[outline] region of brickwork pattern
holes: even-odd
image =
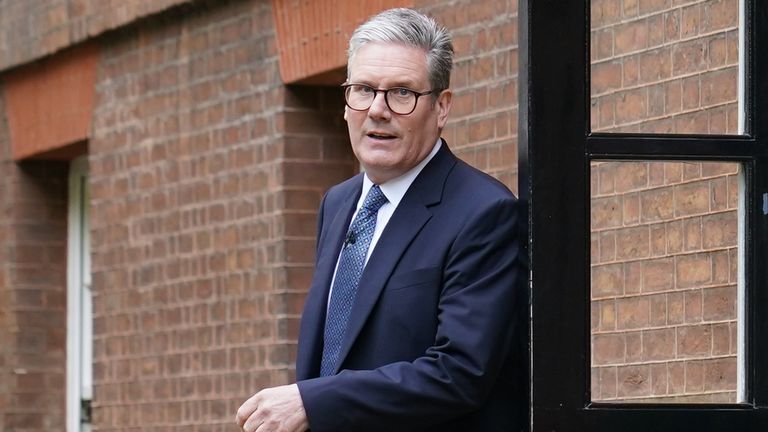
[[[46,430],[64,432],[64,402],[66,359],[66,290],[66,219],[67,169],[65,164],[50,162],[28,162],[20,165],[11,161],[11,152],[6,119],[0,116],[0,248],[0,423],[4,430],[22,432]],[[2,99],[0,95],[0,112],[4,112]]]
[[[280,84],[269,1],[231,2],[198,11],[158,27],[139,28],[111,41],[104,52],[97,91],[97,107],[91,146],[95,381],[94,422],[97,431],[231,431],[236,407],[258,389],[292,381],[298,323],[314,260],[315,214],[322,194],[330,185],[350,176],[356,170],[343,132],[341,94],[320,89],[285,88]]]
[[[675,402],[736,402],[738,329],[737,296],[739,165],[734,163],[640,162],[600,162],[592,165],[592,233],[591,237],[592,287],[592,400],[633,400]]]
[[[38,59],[102,33],[125,25],[138,19],[161,12],[173,6],[190,2],[194,0],[0,0],[0,67],[0,71]]]
[[[738,133],[738,0],[594,0],[591,5],[591,43],[592,79],[591,127],[594,131],[665,133]]]
[[[454,93],[452,110],[443,135],[457,155],[472,165],[498,178],[517,194],[518,65],[518,41],[517,37],[518,5],[517,0],[465,1],[433,1],[424,0],[415,2],[416,8],[433,16],[452,31],[456,53],[451,83]]]
[[[592,400],[623,400],[691,402],[733,402],[736,398],[737,309],[738,165],[725,163],[601,162],[592,163]],[[739,12],[737,0],[596,0],[591,3],[591,130],[610,132],[738,134],[738,96]]]
[[[292,382],[299,320],[313,268],[317,208],[325,189],[357,171],[342,116],[344,100],[338,88],[284,86],[280,81],[270,1],[161,2],[35,1],[1,0],[0,71],[114,28],[134,24],[102,36],[93,125],[89,144],[94,352],[94,431],[232,431],[233,414],[240,403],[259,388]],[[0,403],[3,425],[18,430],[64,430],[66,172],[61,165],[40,163],[24,174],[9,162],[0,186],[0,200],[5,210],[18,205],[18,216],[0,215],[0,321],[3,325],[0,353]],[[454,108],[444,135],[458,155],[516,189],[517,165],[517,1],[423,0],[418,6],[452,29],[457,50],[454,78]],[[19,378],[12,374],[19,363],[23,344],[30,344],[24,354],[45,350],[35,361],[46,363]],[[24,294],[43,301],[41,309],[13,307],[25,277],[36,278]],[[15,319],[44,320],[24,340],[12,339]],[[139,22],[141,18],[181,3],[191,3],[179,13]],[[35,217],[45,219],[35,226],[26,203],[33,201],[45,207]],[[7,132],[0,123],[0,151],[10,160]],[[55,270],[42,275],[19,270],[42,267],[41,259]],[[16,388],[41,390],[26,391],[22,410]],[[14,24],[21,16],[34,35]],[[35,244],[45,232],[50,243]],[[24,185],[38,185],[32,193]]]

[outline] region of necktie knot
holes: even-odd
[[[383,193],[378,185],[373,185],[369,191],[363,203],[362,207],[372,212],[377,212],[380,208],[382,206],[388,202],[387,197]]]

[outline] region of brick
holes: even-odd
[[[708,41],[708,68],[715,68],[723,66],[727,64],[727,50],[726,35],[714,35]]]
[[[639,83],[640,73],[639,55],[634,55],[627,56],[623,58],[623,71],[622,69],[623,85],[626,87],[637,85]]]
[[[617,231],[616,239],[617,249],[617,258],[622,260],[648,257],[650,252],[650,232],[647,226],[621,229]]]
[[[617,397],[617,367],[604,367],[598,369],[599,379],[599,393],[602,400],[608,400]]]
[[[598,308],[599,316],[599,330],[604,331],[615,330],[616,326],[616,306],[614,300],[606,300],[598,303],[599,309]]]
[[[635,261],[633,262],[629,262],[624,265],[624,290],[625,294],[634,294],[642,292],[642,261]]]
[[[707,69],[708,51],[708,46],[705,41],[697,40],[676,44],[672,47],[672,56],[671,73],[675,76],[683,75],[701,71]]]
[[[615,364],[624,362],[625,356],[625,335],[621,334],[600,334],[592,336],[592,363],[597,366]]]
[[[621,16],[620,3],[613,0],[596,0],[591,3],[591,23],[593,28],[600,27],[617,22]]]
[[[646,365],[640,365],[636,366],[627,366],[617,368],[618,389],[617,394],[620,397],[632,397],[647,396],[651,394],[650,385],[650,367]]]
[[[624,123],[642,120],[646,116],[647,110],[647,97],[645,89],[637,89],[624,92],[618,95],[616,102],[616,121],[619,123]]]
[[[707,356],[711,354],[712,348],[712,330],[710,325],[700,325],[696,326],[677,327],[677,354],[679,358],[685,358]]]
[[[712,352],[712,356],[719,356],[728,355],[730,351],[731,340],[730,342],[731,331],[728,323],[721,324],[716,324],[712,325],[712,341],[713,345]]]
[[[649,39],[648,41],[649,47],[655,47],[663,44],[665,35],[665,26],[664,19],[662,14],[655,14],[647,18],[648,25]]]
[[[643,261],[643,293],[652,292],[664,291],[672,289],[674,285],[674,261],[672,257]]]
[[[724,70],[709,72],[702,75],[701,80],[701,103],[704,105],[713,105],[736,101],[738,96],[737,94],[738,80],[737,69],[733,68],[729,68]]]
[[[716,391],[729,390],[734,391],[737,386],[737,365],[736,358],[731,357],[729,358],[716,359],[708,360],[705,364],[705,389]]]
[[[681,14],[680,9],[675,9],[668,12],[663,13],[664,27],[665,33],[664,32],[665,42],[674,41],[680,39],[680,26]]]
[[[680,288],[699,286],[708,283],[712,280],[712,266],[711,255],[706,253],[676,256],[676,286]]]
[[[705,387],[705,365],[703,361],[689,361],[685,363],[685,391],[691,393],[704,391]]]
[[[709,215],[703,217],[703,247],[707,249],[725,247],[733,247],[737,246],[738,240],[738,225],[737,214],[734,210],[729,212]]]
[[[646,297],[629,297],[616,300],[617,316],[617,329],[633,329],[642,328],[648,326],[650,322],[650,300]]]
[[[641,203],[641,222],[654,222],[667,220],[673,217],[674,213],[674,196],[673,191],[669,188],[660,188],[644,192],[640,195]]]
[[[662,396],[668,394],[668,386],[669,376],[666,362],[661,364],[653,364],[650,366],[651,374],[651,394],[655,396]]]
[[[682,108],[685,109],[698,108],[700,105],[700,80],[698,76],[694,76],[692,77],[684,78],[682,81]]]
[[[702,219],[698,217],[683,219],[683,231],[684,237],[683,241],[684,245],[684,249],[686,252],[702,250]]]
[[[623,271],[623,266],[619,264],[596,266],[592,268],[592,286],[591,290],[593,298],[597,298],[602,297],[621,294],[624,292]]]
[[[647,26],[645,20],[639,20],[631,22],[620,24],[615,27],[615,43],[614,47],[616,54],[624,54],[640,50],[647,47],[648,35]]]
[[[710,288],[703,290],[702,294],[703,312],[703,319],[706,321],[717,321],[733,319],[737,318],[736,308],[737,306],[737,290],[736,286],[727,286],[729,287]]]
[[[668,49],[657,49],[655,50],[643,52],[639,57],[640,69],[640,81],[645,83],[657,81],[672,77],[672,58]]]
[[[612,91],[621,88],[622,84],[622,63],[615,61],[611,61],[609,62],[598,63],[592,65],[591,73],[592,93],[593,96]]]
[[[683,8],[681,12],[680,33],[682,38],[686,38],[694,36],[699,33],[701,8],[699,4],[695,4]]]
[[[738,26],[739,22],[739,3],[735,0],[717,0],[702,3],[701,32],[710,32]]]
[[[675,80],[664,83],[664,114],[672,114],[680,112],[682,108],[682,80]]]
[[[593,199],[591,203],[591,225],[593,229],[610,228],[621,226],[621,202],[615,197],[609,197],[604,199]]]
[[[709,191],[709,184],[706,182],[697,182],[675,187],[674,191],[675,213],[676,216],[685,216],[704,213],[708,212],[710,208],[709,205],[710,200]]]
[[[639,0],[622,0],[623,12],[623,16],[626,18],[637,16],[639,12]]]
[[[613,56],[614,52],[613,48],[614,34],[612,27],[599,30],[593,32],[595,42],[592,46],[592,52],[596,54],[596,59],[604,59]]]
[[[599,256],[600,262],[608,262],[612,261],[616,259],[616,236],[615,232],[609,231],[611,232],[604,232],[600,233],[599,238]]]
[[[643,339],[643,361],[655,361],[672,360],[676,358],[676,332],[674,328],[666,328],[655,330],[645,330],[642,335]]]
[[[697,323],[702,321],[702,297],[701,290],[695,290],[693,291],[686,291],[684,294],[684,322],[689,323]]]
[[[666,247],[667,241],[667,236],[666,229],[664,224],[655,224],[650,226],[651,256],[661,256],[667,253]]]
[[[713,282],[717,284],[726,284],[730,281],[731,265],[728,251],[712,252],[713,278]]]
[[[667,388],[669,394],[681,394],[685,392],[686,375],[685,377],[686,369],[686,364],[683,362],[672,362],[667,364],[668,366],[668,383]]]
[[[639,0],[639,14],[645,14],[664,11],[670,8],[670,0]]]

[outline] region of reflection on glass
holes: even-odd
[[[647,403],[736,403],[744,400],[742,307],[743,295],[740,240],[742,236],[741,169],[737,162],[594,161],[591,165],[591,391],[592,401]]]
[[[591,5],[591,125],[592,131],[611,132],[726,134],[737,134],[743,132],[740,90],[743,74],[739,57],[741,45],[739,0],[640,1],[634,0],[592,0]]]

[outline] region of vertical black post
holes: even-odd
[[[527,161],[527,167],[521,167],[521,193],[529,205],[529,241],[532,276],[532,405],[533,430],[585,431],[582,421],[574,421],[573,415],[588,402],[589,364],[588,352],[589,328],[588,250],[589,215],[588,166],[585,149],[585,141],[589,126],[588,49],[584,45],[588,38],[587,1],[521,0],[520,5],[520,161]],[[562,416],[566,410],[571,416]]]

